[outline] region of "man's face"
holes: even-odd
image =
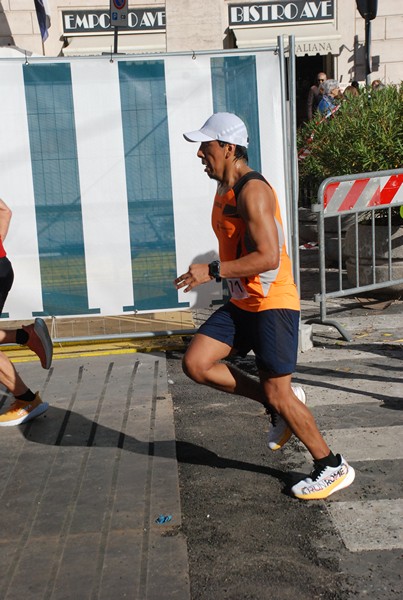
[[[225,154],[227,146],[226,144],[222,145],[217,140],[207,142],[202,142],[198,150],[197,155],[200,158],[202,163],[205,167],[205,171],[210,178],[220,181],[222,178],[224,172],[225,158]]]
[[[319,87],[323,82],[325,82],[327,78],[325,73],[318,73],[317,78],[317,83]]]

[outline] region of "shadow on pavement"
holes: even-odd
[[[38,419],[19,427],[25,439],[30,442],[46,445],[68,447],[82,447],[119,448],[137,454],[162,457],[174,459],[173,444],[176,448],[176,458],[179,463],[183,463],[207,466],[216,469],[233,469],[264,474],[282,481],[287,485],[291,483],[290,475],[280,470],[257,464],[219,456],[214,452],[206,448],[190,442],[167,440],[142,441],[121,431],[109,428],[85,417],[75,412],[51,406],[46,413],[46,428],[43,427],[44,420]],[[69,424],[68,433],[65,432]]]

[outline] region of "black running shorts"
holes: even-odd
[[[11,263],[7,257],[1,257],[0,260],[0,314],[2,313],[4,306],[6,300],[9,292],[12,286],[14,278],[14,274],[13,269]]]
[[[298,348],[298,338],[300,311],[285,309],[273,309],[257,312],[244,311],[229,301],[213,313],[199,329],[198,332],[228,345],[240,355],[245,356],[249,351],[253,350],[258,369],[272,375],[282,375],[294,373],[296,367]]]

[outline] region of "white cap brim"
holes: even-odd
[[[217,138],[214,138],[203,133],[199,130],[198,130],[182,134],[186,140],[190,142],[207,142],[212,141]]]

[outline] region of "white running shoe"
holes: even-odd
[[[339,464],[337,467],[324,467],[314,460],[314,467],[311,476],[294,485],[291,490],[295,497],[305,500],[314,500],[326,498],[335,492],[340,490],[350,485],[355,480],[355,471],[340,454],[338,454]]]
[[[268,445],[271,450],[275,451],[283,447],[290,438],[293,433],[286,422],[277,412],[273,411],[271,415],[271,426],[268,433]],[[292,385],[293,392],[302,403],[306,405],[306,395],[302,387],[298,385]]]

